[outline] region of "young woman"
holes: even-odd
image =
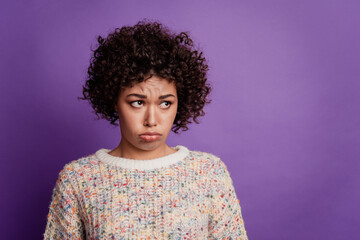
[[[89,101],[98,117],[106,119],[114,126],[119,121],[121,136],[121,141],[115,149],[102,148],[90,155],[66,164],[59,174],[51,200],[44,239],[243,239],[247,239],[239,202],[230,176],[226,166],[220,158],[210,153],[192,150],[182,145],[171,147],[166,144],[166,140],[171,130],[177,133],[180,128],[186,131],[191,118],[198,124],[197,117],[204,115],[203,106],[211,101],[206,98],[212,88],[208,85],[206,75],[208,67],[202,53],[193,48],[193,42],[186,33],[174,34],[158,22],[141,21],[134,26],[128,26],[117,29],[105,38],[100,37],[88,71],[88,78],[83,89],[83,100]]]

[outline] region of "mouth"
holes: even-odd
[[[146,141],[154,141],[159,139],[160,137],[160,135],[140,135],[140,138]]]
[[[154,141],[159,139],[161,135],[160,133],[154,132],[145,132],[147,133],[140,134],[139,137],[144,140],[147,141]]]

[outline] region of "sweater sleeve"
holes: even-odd
[[[85,229],[80,215],[78,201],[74,194],[74,190],[70,182],[69,177],[66,170],[70,168],[66,165],[60,172],[53,191],[49,208],[49,212],[47,216],[47,222],[45,231],[44,236],[44,240],[52,239],[85,239]]]
[[[215,165],[214,172],[214,180],[212,190],[212,205],[211,212],[209,222],[209,239],[227,239],[248,240],[241,211],[240,202],[237,197],[230,174],[224,162],[219,158]]]

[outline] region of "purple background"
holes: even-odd
[[[134,23],[143,18],[159,20],[174,31],[189,31],[197,46],[204,51],[210,65],[209,80],[213,85],[212,103],[206,107],[206,114],[199,125],[191,125],[190,130],[179,135],[171,134],[168,140],[170,146],[181,144],[189,148],[213,153],[221,157],[228,167],[241,205],[246,229],[250,240],[294,239],[354,239],[359,236],[360,216],[359,170],[360,150],[360,82],[360,6],[359,1],[338,0],[310,1],[184,1],[11,1],[2,2],[0,11],[1,37],[0,43],[1,57],[1,158],[1,239],[41,239],[45,226],[51,194],[58,174],[65,163],[94,152],[101,147],[115,148],[120,140],[120,131],[104,120],[94,121],[95,117],[88,103],[75,99],[80,96],[91,54],[90,47],[95,46],[97,34],[105,35],[117,27]]]

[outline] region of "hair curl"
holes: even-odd
[[[137,83],[141,82],[154,75],[168,80],[171,84],[174,80],[178,97],[178,110],[171,130],[176,133],[181,127],[184,132],[188,130],[187,124],[191,122],[191,118],[198,124],[197,117],[206,115],[203,109],[205,104],[211,102],[207,97],[211,90],[210,86],[207,82],[207,76],[208,66],[202,52],[193,48],[193,41],[184,31],[177,35],[172,33],[159,22],[155,22],[139,21],[136,25],[117,28],[105,38],[98,36],[97,40],[98,44],[97,48],[93,51],[93,55],[91,59],[86,82],[83,88],[83,96],[78,99],[89,101],[98,119],[102,118],[108,120],[113,125],[119,126],[115,122],[117,121],[118,115],[114,108],[118,98],[119,92],[126,87],[130,87]]]

